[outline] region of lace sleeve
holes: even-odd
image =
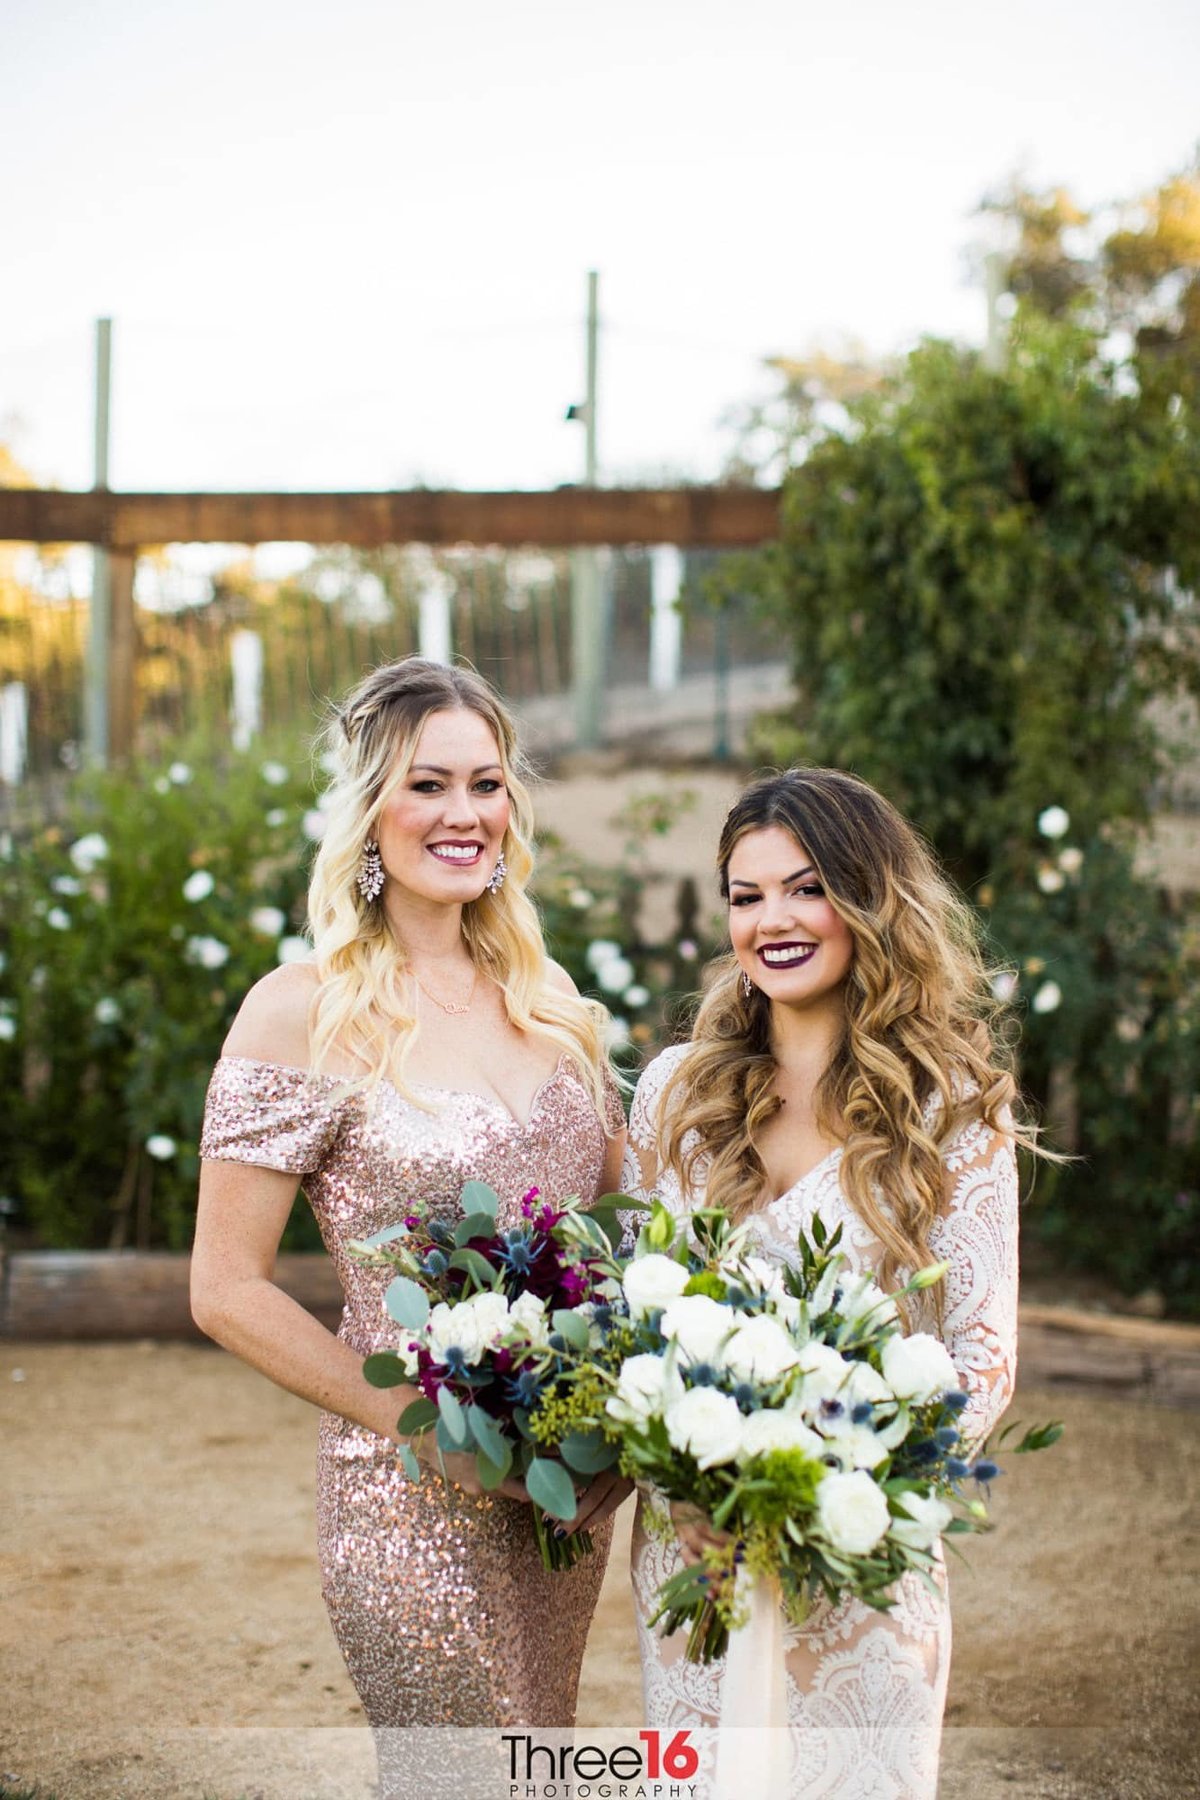
[[[1017,1165],[1011,1138],[976,1119],[958,1132],[943,1152],[950,1201],[948,1209],[929,1235],[935,1257],[948,1262],[942,1335],[969,1396],[959,1424],[965,1446],[972,1448],[989,1434],[1011,1401],[1017,1365],[1018,1193]]]
[[[622,1191],[637,1199],[648,1202],[660,1189],[660,1172],[657,1160],[657,1129],[663,1089],[686,1046],[679,1046],[663,1052],[643,1073],[638,1082],[630,1110],[627,1141],[622,1171]],[[618,1254],[622,1256],[632,1255],[637,1234],[644,1217],[643,1213],[628,1210],[617,1212],[624,1228]]]

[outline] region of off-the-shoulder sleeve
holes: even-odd
[[[216,1064],[207,1093],[200,1145],[201,1158],[241,1162],[304,1176],[319,1169],[337,1133],[345,1100],[343,1086],[326,1078],[314,1078],[302,1069],[241,1057],[222,1057]]]
[[[1018,1171],[1012,1140],[1005,1131],[996,1132],[980,1119],[967,1123],[942,1150],[951,1204],[929,1234],[934,1257],[948,1262],[942,1335],[960,1376],[965,1379],[969,1401],[961,1416],[960,1428],[965,1445],[974,1447],[992,1430],[1012,1399],[1017,1363],[1018,1231]]]

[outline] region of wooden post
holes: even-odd
[[[108,720],[108,760],[126,761],[133,755],[137,722],[136,667],[136,627],[134,603],[136,552],[129,549],[111,552],[109,559],[109,631],[107,716]]]

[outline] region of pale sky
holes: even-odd
[[[0,0],[0,164],[6,172],[0,298],[0,434],[43,481],[90,486],[93,319],[115,317],[112,485],[129,489],[471,487],[537,487],[580,478],[583,431],[562,416],[582,394],[585,271],[601,271],[601,478],[714,477],[728,442],[721,414],[767,387],[760,359],[854,336],[887,353],[929,333],[981,340],[984,302],[964,273],[977,199],[1019,167],[1037,184],[1066,183],[1085,204],[1136,193],[1183,163],[1200,135],[1200,9],[1193,0],[984,0],[440,0],[339,0],[203,0]]]

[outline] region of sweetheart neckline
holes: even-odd
[[[555,1066],[535,1089],[526,1119],[522,1122],[499,1097],[485,1094],[477,1090],[461,1089],[416,1081],[409,1084],[415,1091],[477,1101],[498,1111],[522,1133],[527,1132],[540,1108],[543,1097],[547,1090],[570,1065],[570,1059],[564,1051]],[[343,1085],[358,1078],[325,1074],[317,1075],[301,1066],[275,1062],[269,1059],[237,1055],[223,1055],[219,1061],[248,1063],[256,1066],[283,1070],[334,1085]],[[402,1102],[405,1097],[390,1079],[384,1076],[381,1080]]]

